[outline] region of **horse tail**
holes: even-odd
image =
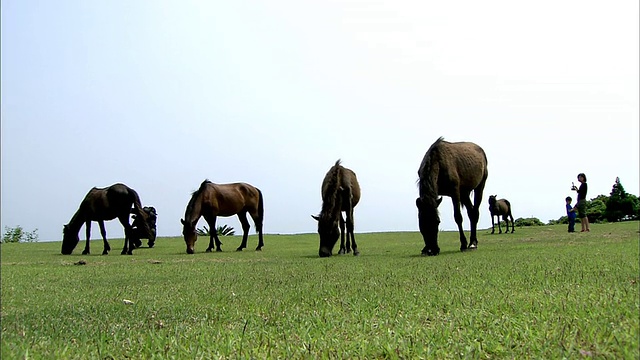
[[[258,192],[258,216],[260,223],[260,228],[255,230],[259,230],[262,231],[263,222],[264,218],[264,212],[263,195],[261,191],[262,190],[255,188]]]
[[[151,234],[151,229],[148,223],[148,215],[143,209],[140,198],[137,192],[129,187],[130,196],[132,197],[135,213],[141,220],[144,229],[147,234]]]

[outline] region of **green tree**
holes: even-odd
[[[612,222],[616,221],[620,221],[624,219],[633,219],[637,218],[639,214],[640,202],[637,196],[627,193],[620,181],[619,177],[616,177],[615,183],[614,183],[608,200],[606,203],[605,216],[607,220]]]
[[[598,195],[597,197],[587,201],[586,206],[586,214],[588,218],[590,223],[599,223],[607,221],[604,215],[606,210],[606,203],[608,200],[608,196],[604,195]]]
[[[38,240],[37,229],[30,232],[27,232],[19,225],[13,228],[5,226],[5,232],[2,238],[2,243],[7,243],[30,242],[37,242]]]

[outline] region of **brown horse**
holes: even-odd
[[[437,243],[438,229],[440,220],[437,208],[442,200],[442,196],[449,196],[452,200],[454,211],[454,216],[460,235],[461,251],[477,249],[477,223],[479,219],[479,209],[485,184],[488,176],[486,155],[481,147],[473,143],[467,142],[460,142],[452,143],[445,141],[440,137],[427,151],[418,170],[419,180],[419,196],[416,200],[416,205],[418,209],[419,227],[424,240],[425,246],[422,251],[423,255],[438,255],[440,250]],[[462,225],[461,204],[466,207],[471,224],[471,235],[468,248]],[[472,205],[470,198],[470,191],[474,191],[474,202]]]
[[[221,251],[221,243],[216,232],[216,218],[220,216],[225,217],[232,216],[237,214],[243,229],[243,235],[242,244],[235,250],[240,251],[246,248],[248,235],[250,227],[246,214],[250,215],[254,221],[259,238],[259,242],[256,250],[260,251],[264,245],[262,232],[264,213],[262,192],[254,186],[245,183],[217,184],[204,180],[198,190],[194,191],[185,211],[185,219],[180,219],[183,226],[183,234],[187,248],[187,254],[194,254],[194,246],[197,239],[196,225],[200,217],[204,217],[210,227],[210,242],[206,252],[212,252],[215,239],[216,251]]]
[[[105,188],[92,188],[87,194],[81,203],[79,208],[70,220],[69,224],[65,225],[63,231],[62,254],[70,255],[79,242],[78,232],[84,223],[86,227],[86,245],[82,255],[90,254],[90,242],[91,221],[98,222],[103,240],[103,255],[109,254],[110,246],[106,238],[106,233],[104,222],[118,218],[125,230],[125,239],[122,254],[132,255],[133,244],[129,244],[131,237],[132,228],[129,222],[129,216],[132,211],[142,218],[146,232],[150,231],[147,224],[147,215],[143,210],[140,199],[136,191],[123,184],[118,183]]]
[[[511,219],[512,229],[511,233],[513,233],[515,229],[514,226],[514,220],[511,211],[511,206],[509,201],[505,199],[496,200],[497,195],[490,195],[488,200],[489,202],[489,209],[491,214],[492,226],[492,230],[491,234],[494,234],[495,231],[494,226],[494,215],[497,219],[497,221],[499,228],[499,234],[501,234],[500,216],[502,216],[506,224],[506,232],[509,233],[509,218]]]
[[[341,239],[339,254],[349,253],[353,248],[353,254],[357,256],[359,253],[355,239],[354,232],[354,225],[353,216],[354,208],[359,202],[361,193],[355,172],[340,165],[341,161],[337,160],[335,164],[327,173],[322,184],[322,208],[319,216],[311,216],[318,221],[318,231],[320,239],[319,257],[327,257],[332,255],[332,250],[339,236]],[[345,221],[342,216],[342,211],[346,212],[346,247],[345,244]]]

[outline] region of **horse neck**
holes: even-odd
[[[70,230],[77,233],[85,222],[85,216],[84,216],[82,211],[82,207],[80,207],[73,216],[68,224],[67,224]]]
[[[202,193],[199,193],[192,198],[187,207],[185,214],[185,222],[191,223],[195,223],[201,217],[202,203],[201,205],[202,199]]]
[[[323,190],[323,198],[324,198],[320,215],[321,218],[329,219],[333,220],[339,218],[342,204],[341,201],[340,187],[341,183],[341,176],[340,169],[336,167],[333,174],[329,178],[325,188]]]

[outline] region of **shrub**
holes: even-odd
[[[30,232],[27,232],[19,225],[13,228],[6,226],[5,231],[2,238],[2,243],[7,243],[30,242],[37,242],[38,240],[37,229]]]
[[[515,225],[516,226],[520,227],[527,226],[541,226],[546,224],[542,223],[539,219],[534,217],[529,217],[531,218],[518,218],[514,221]]]
[[[226,225],[216,227],[218,236],[232,236],[236,233],[235,232],[234,228]],[[205,236],[209,237],[210,235],[210,230],[206,225],[202,227],[204,228],[197,228],[196,232],[198,236]]]

